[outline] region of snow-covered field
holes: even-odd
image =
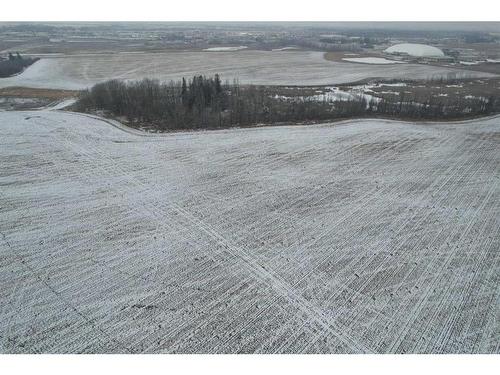
[[[457,77],[486,77],[492,74],[448,68],[422,65],[401,64],[374,65],[343,62],[335,62],[324,60],[322,52],[294,51],[245,51],[219,53],[197,52],[139,53],[94,54],[44,58],[28,68],[20,75],[9,78],[0,79],[0,87],[17,86],[65,89],[81,89],[112,78],[123,79],[141,79],[145,77],[156,78],[163,80],[177,80],[197,74],[213,75],[218,72],[223,79],[231,80],[237,78],[243,83],[295,85],[321,85],[347,83],[369,78],[413,78],[435,78],[445,76],[450,73],[457,73]]]
[[[433,352],[500,353],[500,252],[500,117],[466,123],[418,124],[377,120],[350,121],[333,125],[258,128],[162,135],[146,135],[82,115],[47,110],[27,112],[0,112],[0,352],[334,352]]]

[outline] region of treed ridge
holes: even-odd
[[[90,89],[83,91],[76,105],[76,110],[87,112],[102,110],[116,116],[124,117],[131,123],[144,124],[159,130],[184,129],[222,128],[286,122],[307,122],[333,120],[338,118],[372,116],[378,115],[399,118],[422,119],[453,119],[494,113],[500,111],[500,100],[494,97],[486,98],[479,98],[465,102],[458,98],[452,99],[421,98],[409,97],[391,101],[382,99],[368,101],[364,96],[354,97],[350,100],[336,101],[326,100],[320,101],[302,96],[288,100],[270,94],[266,86],[242,85],[237,81],[223,83],[217,73],[214,77],[195,76],[191,79],[165,83],[150,79],[144,79],[140,81],[128,81],[112,80],[97,84]]]

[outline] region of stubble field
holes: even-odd
[[[172,80],[177,81],[184,77],[189,78],[198,74],[213,75],[217,73],[225,80],[237,79],[242,83],[248,83],[266,85],[323,85],[349,83],[370,78],[393,79],[422,79],[447,77],[451,75],[457,78],[492,77],[494,74],[452,68],[413,64],[376,65],[326,61],[323,52],[301,51],[247,51],[232,52],[189,52],[143,53],[88,54],[70,55],[55,55],[51,57],[44,57],[20,75],[0,80],[0,87],[18,86],[40,88],[79,90],[110,79],[141,79],[145,77],[154,78],[164,81]]]
[[[313,126],[275,127],[146,136],[84,115],[46,111],[0,112],[0,353],[31,352],[162,352],[353,353],[366,352],[389,353],[496,353],[500,352],[499,295],[500,241],[500,117],[462,123],[418,124],[378,120],[363,120]]]

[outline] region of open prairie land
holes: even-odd
[[[0,80],[0,87],[18,86],[39,88],[66,89],[72,90],[86,88],[96,83],[111,79],[141,79],[146,77],[169,81],[200,74],[211,75],[218,73],[224,79],[232,80],[238,78],[241,83],[248,83],[268,85],[322,85],[348,83],[370,78],[393,79],[426,79],[452,76],[458,78],[490,77],[494,74],[459,69],[418,64],[402,64],[376,65],[328,61],[323,56],[324,52],[298,51],[256,51],[249,50],[233,52],[189,52],[143,53],[88,54],[70,55],[56,55],[45,57],[25,70],[22,74]]]
[[[45,110],[0,113],[0,352],[118,352],[149,353],[167,352],[348,353],[500,353],[500,117],[458,123],[420,124],[378,120],[359,120],[313,126],[275,127],[148,135],[84,115]]]

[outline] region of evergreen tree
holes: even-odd
[[[221,81],[219,75],[217,74],[215,74],[215,91],[217,95],[220,95],[222,91]]]
[[[187,92],[187,86],[185,78],[183,76],[182,81],[182,86],[181,93],[183,101],[184,102]]]

